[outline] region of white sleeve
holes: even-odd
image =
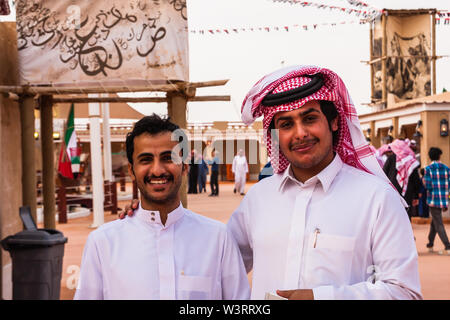
[[[250,288],[248,278],[238,247],[234,239],[229,230],[226,230],[221,267],[222,271],[221,273],[222,283],[222,298],[225,300],[248,300],[250,297]]]
[[[247,205],[246,196],[241,202],[239,206],[232,215],[229,220],[227,224],[227,229],[229,230],[237,244],[239,249],[247,272],[251,271],[253,267],[253,251],[250,234],[248,219]]]
[[[236,169],[236,157],[233,158],[232,168],[232,172],[235,173]]]
[[[374,274],[366,281],[350,285],[337,287],[331,286],[320,286],[313,289],[314,299],[335,299],[339,300],[352,299],[423,299],[421,292],[418,268],[418,257],[411,225],[406,212],[396,193],[392,190],[385,191],[378,209],[378,213],[372,230],[371,239],[372,267]]]
[[[103,300],[103,283],[99,253],[95,239],[95,231],[88,236],[83,253],[79,280],[74,298],[74,300]]]

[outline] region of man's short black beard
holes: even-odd
[[[150,203],[154,203],[159,205],[163,205],[168,204],[174,201],[175,201],[182,183],[180,178],[179,186],[175,186],[175,189],[177,191],[170,194],[165,198],[163,199],[155,199],[148,194],[147,193],[144,188],[144,191],[140,189],[139,190],[142,196],[143,197],[144,197],[146,201]],[[174,180],[173,176],[168,180],[174,182]]]

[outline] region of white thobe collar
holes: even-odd
[[[303,183],[295,178],[291,168],[291,163],[282,175],[279,186],[278,191],[282,192],[285,186],[290,183],[294,183],[301,187],[305,187],[307,186],[314,185],[318,182],[320,182],[324,191],[327,192],[336,176],[341,169],[344,164],[337,153],[334,158],[330,164],[315,176],[312,177]]]
[[[146,210],[142,208],[141,204],[140,202],[135,214],[137,218],[141,220],[145,223],[155,226],[159,226],[164,229],[168,228],[173,225],[184,216],[185,212],[184,208],[180,202],[179,206],[168,214],[165,225],[163,225],[159,211]]]

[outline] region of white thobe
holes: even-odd
[[[132,217],[107,223],[89,234],[83,254],[79,282],[74,299],[248,299],[250,294],[248,279],[237,245],[224,224],[189,211],[181,206],[170,213],[164,226],[161,222],[159,212],[143,210],[140,206]]]
[[[418,257],[411,226],[406,212],[396,191],[382,179],[347,165],[336,155],[332,163],[321,172],[304,183],[297,181],[289,168],[282,174],[276,174],[257,183],[249,191],[228,222],[228,227],[237,240],[248,272],[253,268],[251,299],[263,299],[266,292],[274,292],[278,289],[313,289],[314,299],[422,299],[418,270]]]
[[[233,160],[232,169],[233,174],[234,172],[235,178],[235,189],[240,193],[244,193],[245,189],[246,177],[246,175],[248,171],[248,167],[247,160],[245,156],[236,155]]]

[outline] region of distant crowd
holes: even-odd
[[[420,159],[420,153],[416,141],[407,139],[404,140],[396,139],[391,142],[384,144],[378,149],[371,147],[377,159],[383,170],[393,185],[403,197],[409,207],[407,211],[409,218],[416,216],[427,218],[431,216],[432,220],[429,234],[427,247],[431,253],[433,250],[435,235],[438,234],[446,249],[443,253],[447,253],[450,248],[450,244],[443,223],[442,213],[448,212],[450,168],[440,161],[442,153],[441,149],[432,146],[428,151],[428,155],[431,161],[430,165],[421,168]]]

